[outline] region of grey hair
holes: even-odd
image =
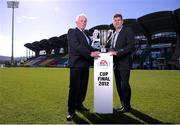
[[[85,17],[87,21],[87,16],[83,13],[81,14],[77,15],[75,19],[76,23],[78,21],[79,17]]]

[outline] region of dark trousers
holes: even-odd
[[[114,69],[115,78],[116,82],[116,85],[119,97],[120,97],[121,105],[125,107],[126,108],[131,108],[130,100],[131,98],[131,90],[129,82],[130,72],[130,70],[124,70]]]
[[[89,68],[70,68],[70,82],[69,89],[68,106],[68,112],[70,113],[74,113],[77,106],[78,107],[83,106],[83,102],[85,99],[87,90],[88,82],[89,72]]]

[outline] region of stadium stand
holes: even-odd
[[[180,69],[180,8],[173,11],[161,11],[148,14],[143,16],[136,19],[124,19],[124,26],[132,28],[135,34],[136,51],[133,55],[134,62],[132,68],[137,69]],[[45,39],[31,43],[27,43],[23,46],[32,51],[35,52],[35,57],[28,60],[24,64],[24,66],[39,66],[62,67],[67,66],[68,60],[68,49],[67,34],[64,34],[58,37],[57,36],[47,39]],[[95,29],[114,29],[113,24],[106,24],[102,25],[95,26],[89,29],[90,36]]]

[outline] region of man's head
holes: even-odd
[[[77,16],[76,19],[76,24],[79,29],[84,30],[87,24],[87,18],[85,14],[81,14]]]
[[[115,14],[113,17],[113,25],[115,28],[116,29],[120,29],[122,26],[123,22],[123,18],[121,14]]]

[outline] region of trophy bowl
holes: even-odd
[[[93,33],[93,38],[92,36],[93,39],[92,46],[95,46],[96,48],[100,48],[100,51],[103,53],[107,52],[106,51],[106,46],[108,43],[112,38],[113,34],[113,30],[109,29],[110,30],[105,29],[99,30],[95,29]],[[99,35],[99,39],[98,37]]]

